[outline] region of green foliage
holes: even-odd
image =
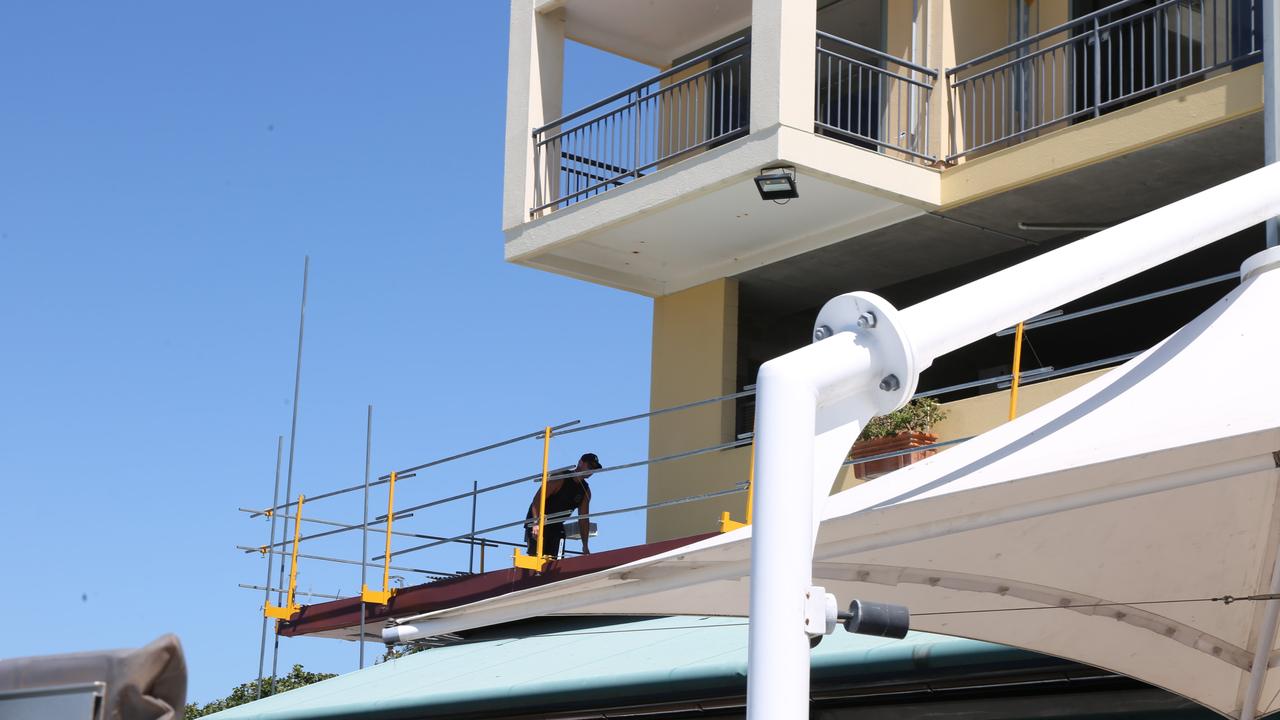
[[[388,645],[385,652],[377,662],[381,663],[418,653],[424,650],[431,649],[432,645],[422,641],[411,641],[406,643],[395,645]]]
[[[871,420],[859,437],[858,441],[891,436],[904,432],[927,432],[937,423],[945,419],[947,413],[934,398],[919,398],[910,402],[905,406],[886,415],[876,417]]]
[[[237,686],[226,698],[208,703],[202,707],[195,703],[187,703],[184,716],[188,720],[201,717],[257,700],[258,696],[257,679]],[[334,677],[336,674],[307,672],[301,664],[295,664],[287,676],[276,678],[275,693],[281,693]],[[272,694],[270,678],[265,678],[261,695],[265,697]]]

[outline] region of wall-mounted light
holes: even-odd
[[[762,200],[784,201],[798,197],[796,178],[796,171],[794,167],[772,167],[761,170],[754,180]]]
[[[903,639],[910,628],[910,614],[908,608],[899,605],[853,600],[847,613],[839,613],[838,619],[850,633]]]

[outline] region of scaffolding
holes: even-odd
[[[585,424],[578,420],[563,422],[371,477],[373,408],[369,405],[366,432],[365,479],[360,483],[318,492],[281,503],[279,489],[284,437],[277,438],[275,489],[272,505],[264,508],[239,507],[246,517],[269,519],[269,537],[265,544],[235,546],[246,554],[257,553],[267,561],[266,585],[240,583],[240,587],[264,592],[262,649],[265,653],[267,622],[275,619],[277,648],[280,625],[304,609],[299,597],[330,599],[358,598],[361,604],[360,665],[364,666],[365,607],[392,605],[404,579],[391,571],[420,575],[426,583],[493,570],[495,549],[510,551],[510,563],[499,564],[537,574],[558,558],[547,555],[543,541],[546,524],[566,521],[573,511],[547,514],[545,504],[549,481],[641,470],[699,456],[751,447],[745,477],[724,477],[715,489],[678,498],[591,511],[576,516],[580,521],[654,510],[745,494],[740,522],[727,510],[719,514],[718,530],[728,532],[751,524],[754,480],[754,432],[746,432],[725,441],[670,454],[621,462],[591,470],[553,469],[551,460],[554,444],[573,439],[579,449],[582,440],[573,436],[709,406],[754,399],[755,386],[747,386],[738,391],[683,404]],[[1011,374],[922,391],[914,397],[930,397],[982,387],[1007,388],[1119,364],[1138,352],[1060,368],[1021,369],[1021,348],[1027,331],[1229,280],[1235,275],[1223,275],[1074,312],[1051,311],[996,334],[1013,336]],[[422,482],[428,471],[446,469],[467,460],[530,444],[536,445],[539,472],[486,482],[471,480],[471,489],[397,507],[397,491]],[[299,561],[360,567],[359,593],[300,591]],[[501,502],[505,508],[518,510],[500,522],[479,527],[480,499],[506,489],[534,490],[541,503],[536,513],[526,514],[524,502]],[[452,518],[469,517],[469,529],[462,533],[440,528],[431,533],[405,529],[404,522],[426,511],[464,505]],[[361,493],[364,513],[361,522],[347,522],[313,515],[317,502]],[[362,541],[357,558],[301,551],[302,545],[358,532]],[[971,439],[963,437],[844,461],[846,467],[914,455],[928,455]],[[439,557],[405,564],[405,556],[425,557],[432,548],[466,549],[466,569],[439,569]],[[386,485],[386,513],[370,518],[370,493]],[[537,526],[535,547],[503,533],[530,533]],[[371,589],[367,583],[368,570],[382,568],[381,586]],[[381,535],[381,551],[371,555],[368,544],[370,531]],[[292,538],[276,535],[277,520],[292,524]],[[272,557],[280,558],[280,587],[272,583]],[[1017,414],[1017,391],[1011,392],[1010,419]],[[561,544],[561,557],[579,554]],[[293,454],[290,447],[288,480],[291,487]],[[304,532],[304,524],[319,526],[314,532]],[[289,575],[285,581],[284,559],[289,558]],[[519,451],[533,459],[533,448]],[[298,368],[301,364],[301,321]],[[709,528],[718,518],[708,517]]]

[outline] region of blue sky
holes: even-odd
[[[506,3],[44,3],[9,4],[0,14],[0,450],[3,633],[0,657],[140,645],[167,631],[181,636],[190,664],[190,698],[205,703],[256,674],[261,596],[236,585],[263,582],[263,561],[233,548],[265,541],[266,525],[236,510],[269,504],[277,434],[288,436],[302,258],[312,258],[294,488],[312,494],[362,480],[366,404],[375,405],[374,470],[380,473],[568,419],[595,420],[647,408],[651,304],[649,299],[503,263],[500,225],[507,19]],[[537,467],[541,446],[530,441],[481,459],[440,469],[401,484],[397,505],[529,473]],[[565,106],[570,109],[641,78],[652,70],[570,45]],[[646,427],[635,424],[554,445],[553,462],[568,463],[584,450],[596,450],[607,464],[644,457]],[[334,640],[283,640],[280,663],[335,673],[355,669],[356,646]],[[644,474],[635,470],[594,480],[599,510],[644,502]],[[359,569],[302,561],[300,586],[320,592],[355,592]],[[405,520],[400,529],[432,533],[466,531],[470,507],[455,506]],[[480,524],[521,517],[531,488],[484,497]],[[604,522],[600,548],[640,541],[640,515]],[[465,570],[465,554],[431,551],[404,558],[417,568]],[[315,503],[315,516],[358,522],[359,495]],[[357,558],[359,537],[348,534],[303,550]]]

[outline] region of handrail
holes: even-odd
[[[1033,329],[1129,306],[1135,304],[1239,278],[1239,272],[1232,272],[1137,296],[1065,314],[1060,312],[1052,317],[1033,318],[1025,322],[1026,329]],[[1013,328],[998,331],[997,336],[1005,336],[1014,332]]]
[[[732,494],[748,493],[748,507],[750,511],[753,482],[749,480],[737,484],[730,488],[687,497],[610,510],[595,512],[577,516],[580,519],[592,518],[679,505]],[[971,440],[974,435],[950,440],[848,460],[841,464],[845,467],[858,465],[955,445]],[[469,533],[422,545],[396,551],[393,556],[430,548],[452,542],[464,541],[471,537]],[[497,531],[526,524],[527,520],[518,520],[475,531],[477,534]],[[549,515],[549,519],[556,520],[571,517],[571,511]],[[751,517],[749,513],[747,524],[749,526]]]
[[[415,477],[416,471],[467,457],[508,445],[527,439],[539,437],[543,434],[544,429],[499,441],[491,444],[401,470],[395,471],[399,480]],[[322,493],[312,497],[312,501],[323,499],[346,493],[365,489],[365,485],[361,484]],[[251,519],[262,515],[292,507],[293,503],[287,503],[250,514]],[[379,476],[376,481],[369,483],[369,487],[386,483],[391,475]],[[580,420],[574,420],[551,427],[556,430],[578,424]]]
[[[817,37],[838,42],[850,46],[877,57],[894,63],[936,79],[939,75],[937,70],[916,64],[912,62],[850,40],[821,31],[816,31]]]
[[[1250,23],[1259,6],[1243,7],[1231,0],[1159,0],[1148,6],[1135,0],[1123,0],[988,52],[945,70],[949,85],[951,146],[947,161],[1015,143],[1072,122],[1151,97],[1206,77],[1222,68],[1237,68],[1261,56],[1260,38]]]
[[[685,77],[670,85],[664,86],[660,90],[644,96],[639,96],[635,99],[611,109],[602,117],[618,114],[623,110],[635,106],[645,99],[649,99],[660,93],[670,93],[701,78],[742,59],[745,55],[736,55],[725,59],[698,72]],[[586,127],[597,121],[599,117],[594,120],[588,120],[571,128],[563,129],[552,135],[540,139],[536,139],[539,132],[549,126],[545,126],[534,133],[535,139],[535,145],[545,145],[573,132]],[[634,169],[617,168],[621,172],[614,178],[623,177],[632,173]],[[613,178],[606,181],[612,182]]]
[[[1088,24],[1098,17],[1142,2],[1145,0],[1121,0],[1121,1],[1073,19],[1067,22],[997,49],[947,69],[947,74],[951,74],[983,63],[1000,56],[1035,44],[1042,40],[1074,28],[1079,25]],[[1166,0],[1166,4],[1179,2],[1182,0]]]
[[[818,30],[815,49],[816,61],[814,108],[815,132],[879,152],[904,154],[918,161],[933,163],[939,158],[930,151],[930,112],[931,98],[939,75],[937,71],[844,38]],[[852,53],[869,56],[867,60],[851,57]]]
[[[398,510],[394,506],[394,489],[388,493],[388,514],[359,525],[270,511],[273,520],[293,520],[296,526],[291,549],[286,542],[240,548],[248,552],[257,551],[266,555],[290,555],[293,559],[289,580],[295,592],[277,611],[284,620],[296,611],[297,559],[310,559],[363,566],[371,560],[383,563],[383,590],[361,589],[365,602],[386,602],[392,593],[389,570],[413,572],[436,578],[457,574],[390,564],[395,556],[451,543],[467,543],[489,548],[500,546],[523,548],[526,544],[490,538],[483,534],[528,524],[525,518],[477,530],[473,524],[470,533],[430,535],[392,530],[390,521],[411,518],[416,511],[533,481],[549,482],[550,474],[549,440],[559,427],[564,429],[558,434],[572,434],[752,396],[756,387],[748,385],[744,390],[587,424],[575,420],[418,465],[412,469],[421,469],[531,438],[543,439],[543,471],[463,492]],[[384,552],[376,557],[353,560],[300,553],[300,542],[368,527],[380,523],[388,524]],[[1232,279],[1235,273],[1215,276],[1070,313],[1042,314],[1024,322],[1026,329],[1066,321]],[[572,471],[555,476],[569,478],[643,467],[755,444],[750,433],[730,441],[696,449],[628,462],[594,470]],[[731,488],[655,503],[599,511],[577,516],[584,519],[671,506],[742,492],[748,493],[748,523],[751,519],[753,483],[750,479]],[[1135,352],[1058,369],[1051,366],[1019,372],[1020,381],[1029,383],[1118,363],[1140,354]],[[858,465],[944,447],[969,439],[963,438],[845,461],[844,466]],[[936,395],[982,385],[1005,387],[1012,376],[1003,376],[922,392],[917,397]],[[573,512],[547,513],[544,507],[537,518],[545,532],[546,523],[565,521]],[[430,541],[398,550],[392,548],[391,535]],[[299,528],[303,521],[332,526],[332,530],[303,536]],[[260,517],[264,512],[241,508],[245,512]],[[398,480],[403,476],[398,470],[386,477]],[[529,559],[542,559],[542,549]],[[289,502],[278,509],[295,505]]]
[[[457,573],[444,572],[419,568],[391,565],[390,569],[408,572],[412,572],[438,578],[455,577]],[[361,565],[361,561],[313,554],[299,553],[298,558],[342,564],[355,565]],[[236,545],[236,550],[257,551],[265,555],[289,555],[289,552],[271,548]]]
[[[1237,278],[1237,273],[1228,273],[1070,313],[1044,314],[1027,321],[1025,327],[1031,329],[1066,321]],[[756,388],[752,385],[740,391],[583,425],[579,420],[552,426],[552,431],[565,435],[653,417],[711,404],[753,396]],[[394,513],[395,520],[409,518],[416,511],[540,479],[540,472],[401,509]],[[591,473],[609,472],[686,458],[695,455],[743,446],[751,442],[749,433],[736,440],[695,450],[599,469]],[[1061,369],[1050,366],[1021,371],[1021,382],[1034,382],[1128,359],[1131,354],[1082,363]],[[1010,382],[1012,376],[1007,374],[924,391],[916,394],[917,398],[946,394],[983,386]],[[546,429],[533,432],[415,466],[410,469],[420,469],[475,454],[526,439],[542,437]],[[337,526],[338,530],[304,536],[303,541],[361,528],[360,524],[347,524],[304,517],[304,521]],[[437,540],[445,537],[394,531],[397,536]],[[481,542],[488,542],[522,548],[521,544],[486,538],[475,538]],[[368,526],[382,524],[387,519],[384,515],[369,521]],[[262,516],[263,512],[241,509],[252,517]],[[564,477],[579,477],[590,473],[574,471]],[[996,336],[1012,334],[1013,327],[999,332]],[[270,547],[287,546],[287,542],[271,543]],[[279,505],[278,509],[290,508],[294,503]],[[313,497],[328,497],[340,490]],[[397,480],[405,476],[401,472],[397,470]],[[281,514],[282,519],[293,519],[292,516]]]
[[[923,90],[932,90],[932,84],[904,75],[896,73],[891,70],[871,64],[826,48],[818,47],[816,51],[825,55],[831,56],[874,72],[893,77]]]
[[[648,86],[679,73],[691,67],[722,53],[750,43],[750,35],[745,35],[730,42],[708,51],[658,74],[587,106],[533,129],[532,134],[536,135],[547,129],[567,122],[640,90]]]
[[[303,522],[311,523],[341,528],[340,531],[321,532],[311,535],[305,535],[300,538],[300,542],[323,538],[341,532],[361,529],[361,525],[309,517],[303,517]],[[488,538],[475,538],[476,543],[485,545],[489,547],[516,546],[520,544]],[[394,531],[390,534],[400,537],[406,537],[418,539],[442,539],[444,536],[398,531]],[[274,548],[288,546],[288,540],[273,543],[248,550],[246,552],[260,551],[264,547]],[[400,520],[413,517],[413,513],[396,513],[396,519]],[[278,514],[279,519],[292,520],[296,517],[285,514]],[[240,512],[251,513],[256,511],[245,508],[238,508]],[[369,523],[371,525],[380,524],[381,520]]]

